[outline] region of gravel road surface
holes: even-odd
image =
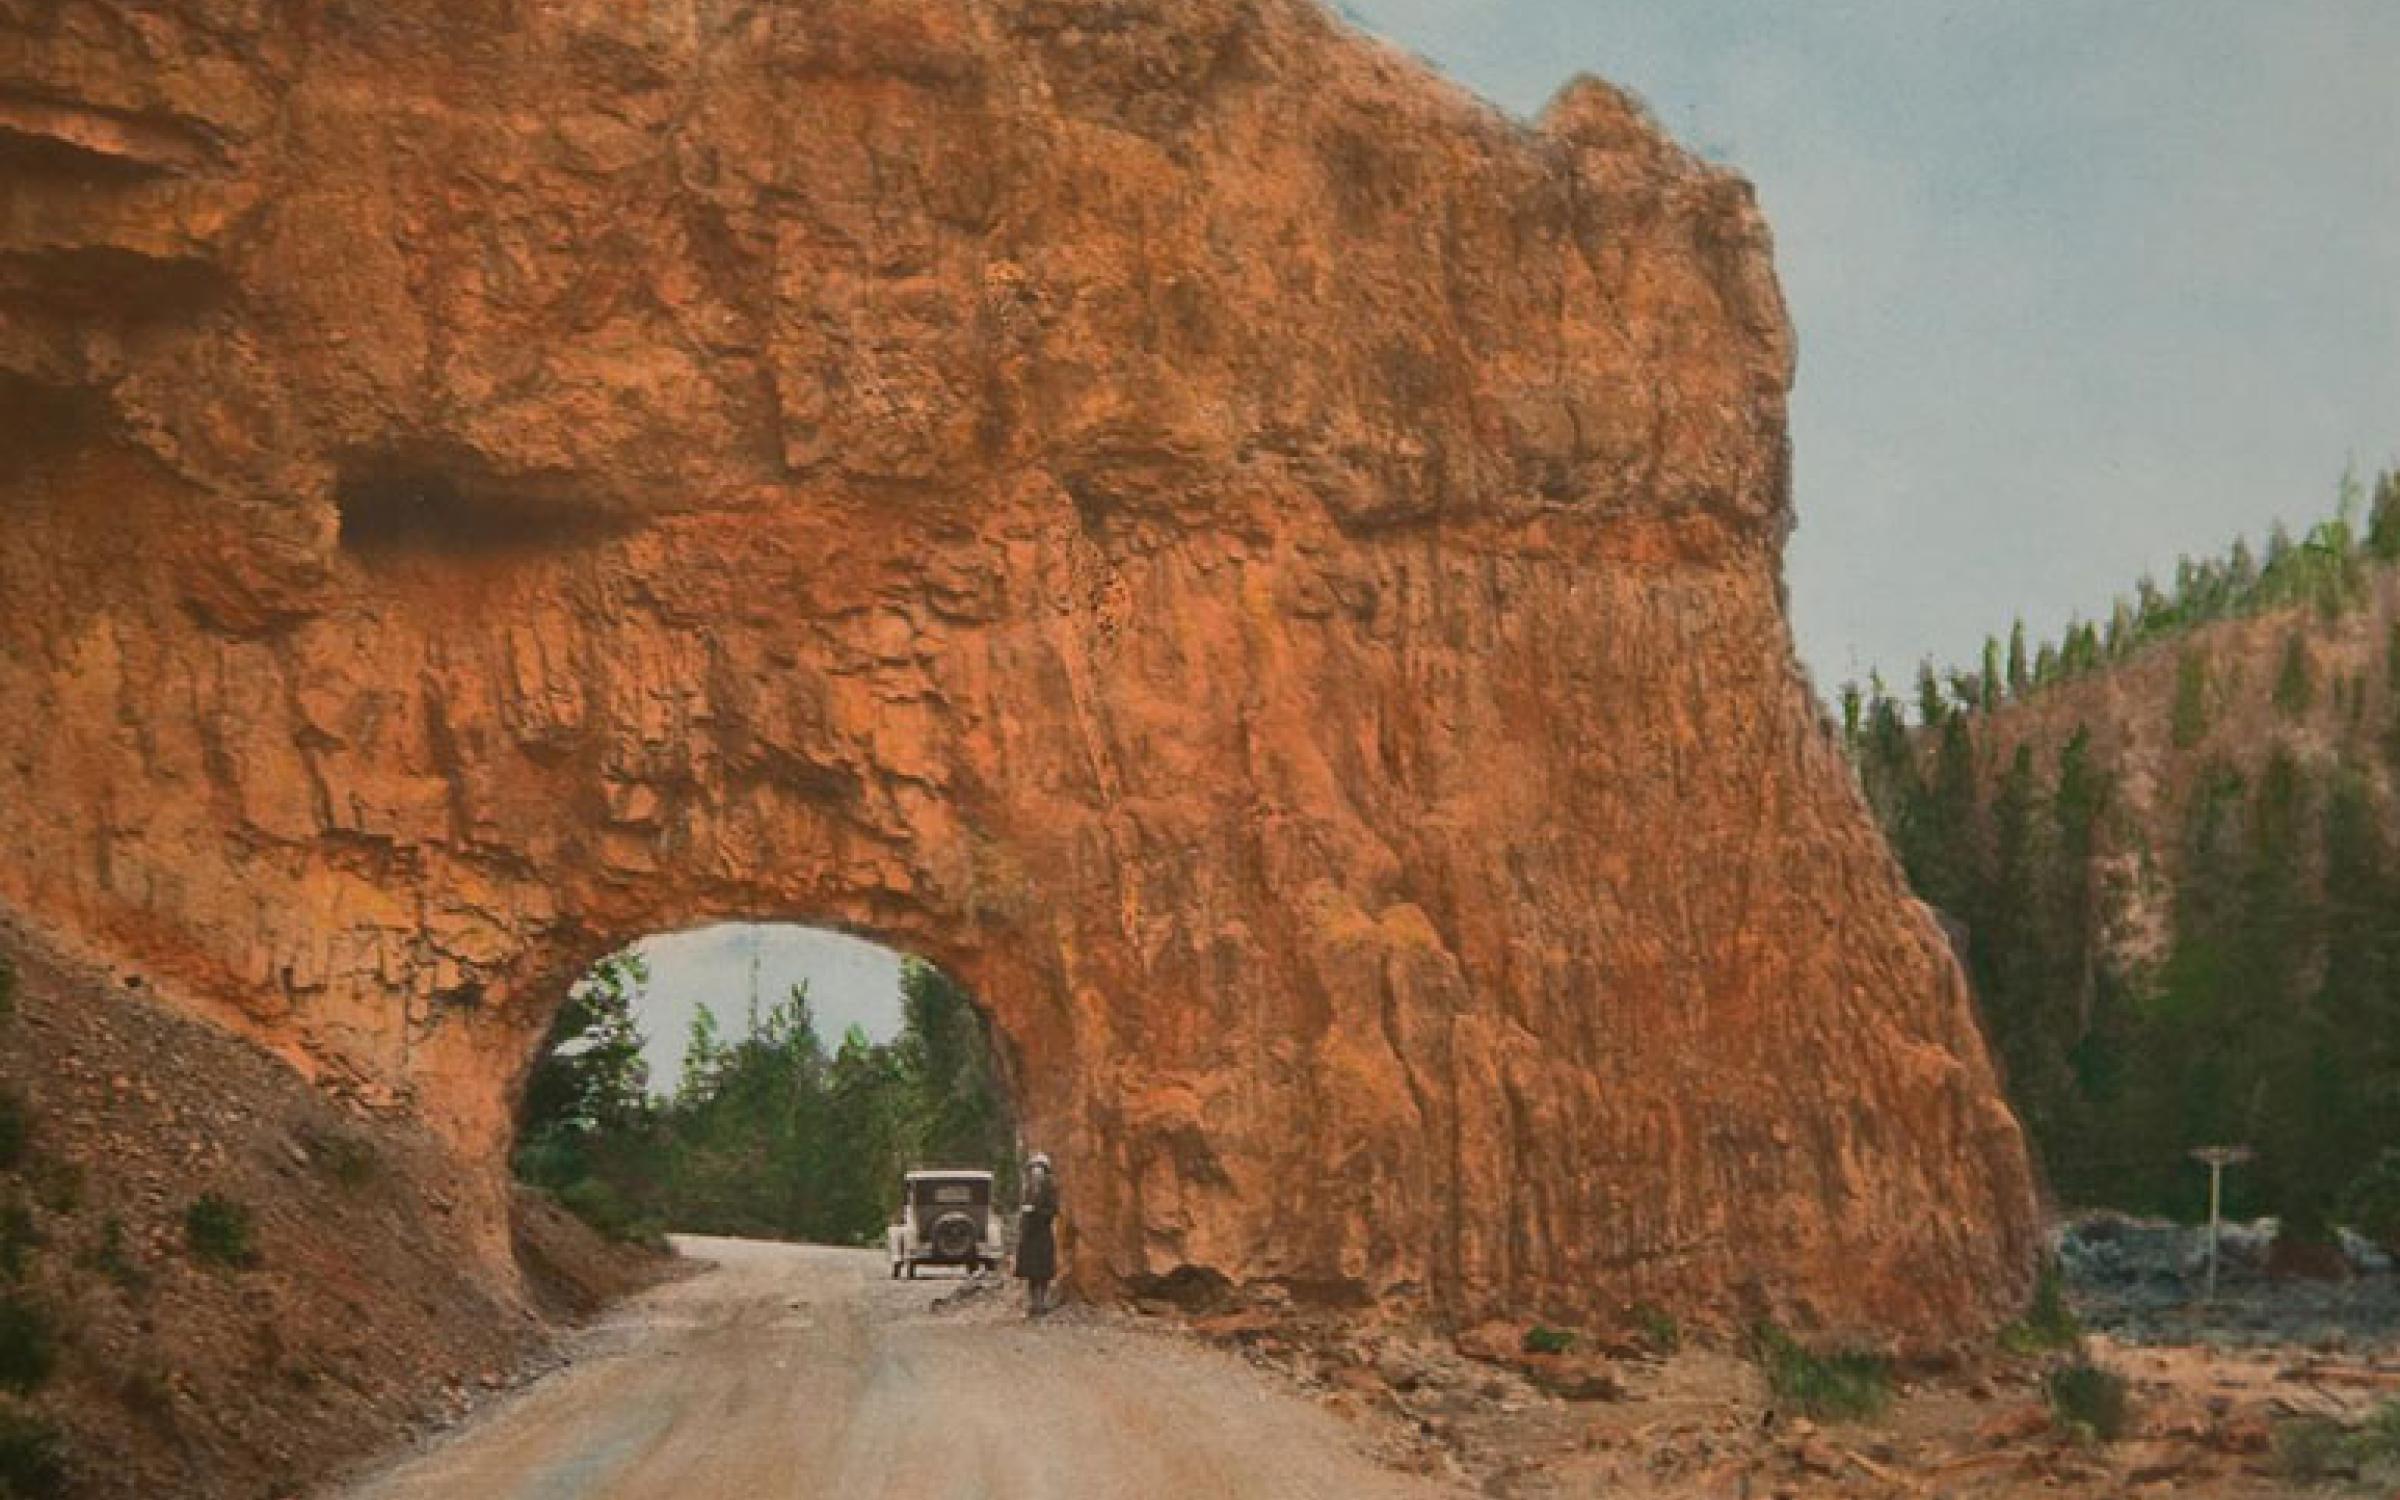
[[[1016,1287],[936,1309],[956,1280],[891,1281],[879,1252],[693,1238],[678,1246],[713,1269],[638,1296],[586,1336],[574,1360],[431,1446],[337,1492],[338,1500],[767,1500],[771,1497],[839,1497],[843,1500],[1167,1500],[1171,1497],[1260,1497],[1264,1500],[1430,1500],[1453,1492],[1375,1465],[1338,1419],[1229,1356],[1157,1334],[1068,1317],[1028,1323]]]

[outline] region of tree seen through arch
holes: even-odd
[[[637,944],[596,962],[561,1007],[525,1087],[513,1164],[517,1175],[611,1236],[649,1240],[669,1231],[852,1244],[879,1242],[903,1172],[924,1164],[996,1170],[1004,1196],[1014,1185],[1015,1125],[984,1023],[967,991],[933,965],[908,957],[898,967],[898,1034],[878,1041],[853,1021],[838,1038],[825,1038],[807,980],[791,983],[780,997],[734,996],[738,1014],[704,1002],[693,1012],[671,1091],[652,1078],[644,1028],[651,971]]]

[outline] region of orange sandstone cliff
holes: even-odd
[[[1608,86],[1578,82],[1528,128],[1292,0],[661,1],[35,0],[0,16],[0,550],[0,900],[285,1055],[325,1087],[421,1115],[496,1176],[529,1050],[579,966],[632,936],[721,917],[836,923],[927,954],[985,1000],[1035,1141],[1060,1157],[1078,1275],[1092,1286],[1275,1280],[1311,1297],[1594,1316],[1631,1300],[1931,1338],[1987,1324],[2023,1290],[2035,1220],[2025,1156],[1942,937],[1904,887],[1798,674],[1779,595],[1792,341],[1750,191],[1680,152]]]

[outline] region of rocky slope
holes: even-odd
[[[0,1154],[0,1495],[191,1499],[282,1495],[411,1433],[442,1425],[545,1348],[551,1329],[542,1309],[501,1288],[461,1250],[456,1217],[473,1198],[474,1177],[423,1127],[362,1117],[322,1097],[269,1055],[159,1004],[139,975],[111,974],[32,942],[0,918],[12,1002],[0,1020],[0,1111],[11,1148]],[[553,1311],[570,1312],[654,1278],[666,1262],[600,1242],[554,1207],[528,1199],[512,1215]]]
[[[0,560],[0,800],[17,846],[0,891],[55,929],[149,967],[334,1091],[422,1114],[489,1178],[468,1216],[499,1263],[498,1179],[513,1091],[564,983],[595,955],[640,933],[728,916],[834,922],[925,953],[988,1003],[1033,1141],[1060,1157],[1075,1272],[1089,1287],[1275,1280],[1313,1297],[1602,1312],[1634,1299],[1932,1338],[1988,1321],[2020,1295],[2034,1240],[2027,1163],[1942,937],[1907,894],[1796,671],[1779,593],[1792,342],[1747,186],[1684,155],[1605,84],[1572,85],[1531,128],[1505,120],[1296,0],[322,7],[187,0],[57,0],[0,24],[0,398],[17,433],[0,485],[15,540]]]

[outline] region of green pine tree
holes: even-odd
[[[2300,631],[2295,629],[2287,639],[2273,693],[2273,702],[2284,714],[2295,718],[2305,716],[2315,704],[2315,685],[2305,639]]]
[[[2179,657],[2176,691],[2172,713],[2172,732],[2174,743],[2180,748],[2189,748],[2199,743],[2208,730],[2208,660],[2204,650],[2187,647]]]

